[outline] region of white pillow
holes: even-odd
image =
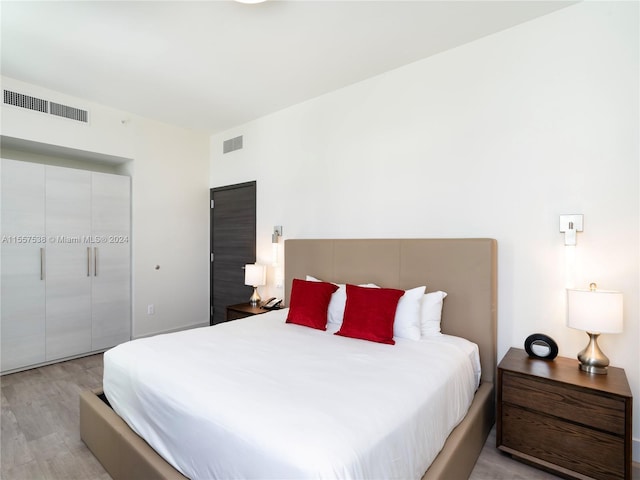
[[[422,336],[432,336],[441,334],[441,328],[440,326],[443,302],[448,293],[441,291],[426,293],[422,298],[420,328]]]
[[[404,338],[412,340],[420,340],[421,336],[421,330],[420,325],[422,301],[426,287],[420,286],[406,291],[399,301],[397,307],[395,315],[393,333],[395,337]]]
[[[346,284],[333,284],[339,287],[332,295],[328,308],[328,323],[340,325],[342,324],[346,305]],[[305,280],[310,281],[321,282],[323,281],[311,276],[307,275]],[[373,288],[379,288],[376,284],[363,284],[358,286]]]
[[[419,340],[421,336],[421,302],[423,298],[426,287],[423,286],[404,291],[406,292],[399,300],[394,320],[394,337],[405,338],[412,340]],[[343,320],[347,297],[345,284],[335,284],[339,288],[332,294],[328,309],[328,323],[341,325]],[[369,283],[359,285],[359,286],[371,288],[381,288],[375,284]],[[307,274],[306,280],[320,282],[321,280]]]

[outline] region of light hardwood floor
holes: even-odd
[[[0,377],[1,390],[0,477],[4,480],[106,480],[111,478],[79,438],[79,392],[85,389],[95,388],[101,385],[103,363],[101,354],[86,357]],[[552,475],[520,463],[499,452],[495,447],[495,428],[489,437],[472,473],[470,480],[538,480],[559,478]],[[634,465],[633,479],[640,480],[640,466]]]

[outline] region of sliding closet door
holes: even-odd
[[[46,166],[46,229],[48,240],[46,258],[46,361],[88,352],[91,348],[91,253],[90,246],[87,242],[91,231],[91,172],[57,167]]]
[[[130,177],[98,173],[93,173],[92,182],[92,227],[94,268],[93,273],[92,315],[92,350],[104,349],[130,340],[131,309],[130,304]]]
[[[45,286],[43,266],[45,242],[45,171],[42,165],[7,160],[3,159],[0,167],[1,225],[1,254],[0,361],[0,370],[5,371],[45,361]]]
[[[4,372],[107,348],[130,339],[130,178],[121,176],[3,159],[0,165],[1,235],[0,256],[1,263],[0,332],[0,369]]]

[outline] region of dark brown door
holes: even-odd
[[[211,204],[211,265],[210,269],[211,281],[211,310],[210,325],[226,321],[226,305],[248,302],[252,292],[252,287],[244,285],[244,265],[256,262],[256,181],[246,183],[214,188],[210,190]]]

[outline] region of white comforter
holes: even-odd
[[[287,311],[283,310],[218,325],[132,341],[109,350],[104,357],[104,391],[114,410],[169,463],[191,479],[227,479],[236,478],[283,479],[324,478],[399,479],[420,478],[440,450],[450,432],[465,415],[476,390],[479,367],[476,345],[449,335],[418,341],[398,339],[393,346],[337,336],[329,332],[284,323]]]

